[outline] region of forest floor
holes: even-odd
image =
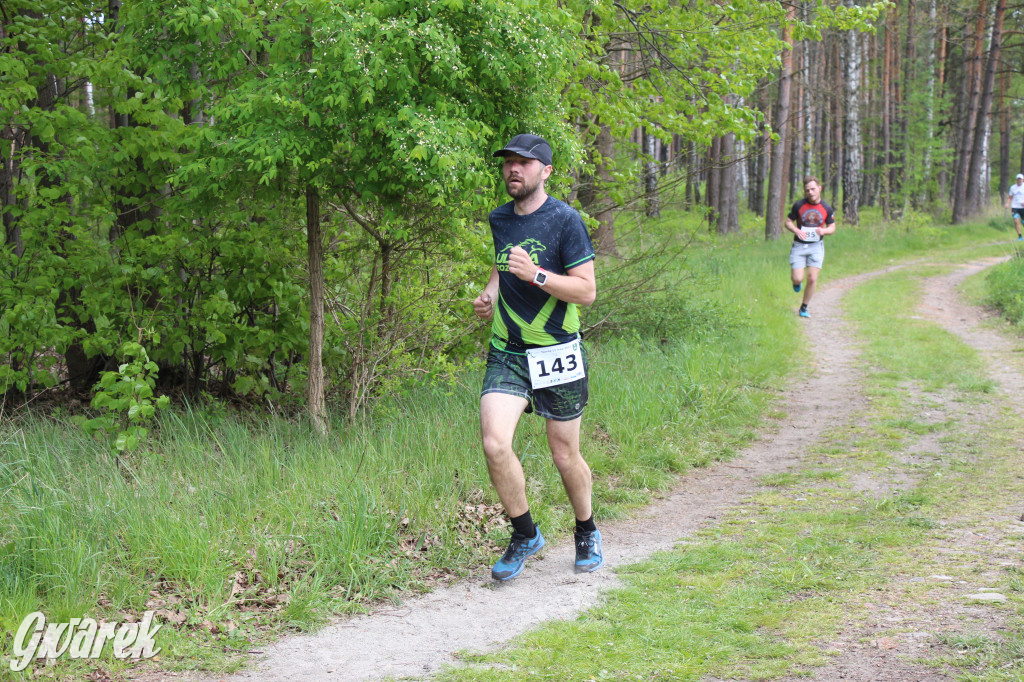
[[[470,579],[362,616],[339,619],[315,634],[286,636],[252,659],[248,670],[229,676],[133,669],[132,680],[364,680],[430,677],[445,667],[465,665],[465,653],[499,650],[519,635],[548,621],[573,618],[601,602],[608,590],[621,584],[615,570],[672,547],[744,508],[765,487],[765,477],[822,466],[820,449],[837,429],[866,427],[870,368],[852,322],[844,313],[844,297],[859,284],[909,266],[904,265],[829,282],[826,275],[811,307],[813,319],[803,321],[808,368],[787,387],[778,403],[781,413],[768,421],[759,438],[734,459],[687,473],[673,490],[627,521],[601,524],[607,567],[595,574],[575,575],[571,568],[573,548],[568,538],[552,538],[539,557],[532,558],[521,576],[505,585],[491,582],[488,566],[480,566]],[[1021,565],[1024,502],[1015,490],[1007,490],[1007,498],[987,507],[988,512],[941,521],[939,531],[944,548],[931,553],[926,562],[877,586],[842,623],[837,637],[818,645],[828,658],[824,666],[802,670],[800,680],[952,680],[964,669],[935,663],[944,656],[955,659],[957,633],[1001,638],[1010,613],[969,595],[995,586],[1008,567]],[[957,423],[953,428],[984,428],[987,417],[1007,405],[1024,417],[1024,401],[1019,400],[1024,379],[1024,340],[1000,327],[993,313],[966,303],[956,289],[967,277],[995,264],[998,258],[958,265],[923,280],[923,295],[914,316],[942,327],[978,350],[996,387],[981,405],[920,396],[922,419],[934,424]],[[938,462],[944,445],[940,431],[923,438],[912,453],[899,455],[892,466],[851,474],[851,482],[867,497],[879,499],[916,486],[928,470],[922,462]],[[1017,452],[1024,450],[1024,434],[1017,433]]]

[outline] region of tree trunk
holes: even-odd
[[[924,167],[924,177],[929,180],[932,176],[932,148],[934,137],[935,94],[937,78],[936,69],[941,67],[941,61],[936,54],[936,21],[937,17],[936,0],[930,0],[929,7],[929,23],[927,56],[927,82],[925,108],[925,113],[927,141],[925,146],[923,163]],[[930,197],[926,191],[918,198],[921,204],[928,202]]]
[[[830,196],[837,199],[841,196],[841,183],[844,161],[843,157],[844,143],[843,139],[844,131],[843,121],[845,116],[845,90],[840,90],[833,98],[833,111],[830,122],[831,128],[830,143],[832,147],[832,164],[829,170],[830,182]],[[842,55],[842,39],[837,37],[833,42],[833,72],[836,83],[844,83]]]
[[[647,157],[645,162],[644,185],[646,204],[646,209],[645,213],[648,218],[656,218],[660,216],[660,210],[658,190],[658,165],[656,159],[657,138],[649,133],[647,125],[643,130],[644,151]]]
[[[18,204],[15,193],[16,182],[21,173],[18,158],[23,145],[24,133],[15,127],[5,127],[0,133],[0,141],[9,153],[9,157],[3,158],[0,167],[0,220],[3,226],[5,245],[12,248],[15,255],[19,257],[24,256],[24,245],[22,234],[21,224],[16,216]]]
[[[1010,74],[1008,70],[1003,70],[1000,75],[1000,106],[999,110],[1000,132],[999,165],[999,172],[1000,204],[1004,203],[1005,197],[1004,192],[1012,184],[1010,172],[1010,131],[1011,127],[1010,106]]]
[[[911,84],[915,81],[916,45],[914,33],[916,5],[915,0],[907,0],[907,19],[902,70],[903,77],[899,95],[897,167],[893,169],[892,183],[901,204],[899,211],[902,216],[907,204],[907,199],[903,192],[904,179],[914,176],[913,168],[916,164],[916,155],[911,155],[908,148],[909,114],[908,109],[911,96]]]
[[[885,30],[881,88],[882,92],[882,144],[881,155],[882,159],[881,186],[881,200],[883,220],[892,220],[891,189],[890,177],[892,166],[892,140],[891,136],[892,126],[891,116],[893,107],[893,73],[892,69],[893,53],[893,36],[895,25],[892,12],[888,15]]]
[[[1006,0],[997,0],[991,38],[991,43],[982,83],[982,92],[977,114],[968,170],[968,182],[965,201],[969,215],[981,212],[988,197],[987,184],[982,179],[988,176],[983,171],[983,163],[987,158],[987,151],[990,126],[989,118],[993,97],[996,66],[999,59],[1002,40],[1002,29],[1006,6]]]
[[[814,142],[814,114],[817,109],[817,97],[812,98],[808,84],[811,73],[812,44],[805,39],[801,44],[802,78],[799,85],[802,114],[801,133],[797,148],[802,151],[801,166],[799,176],[804,177],[810,174],[813,166],[812,152],[816,148]],[[818,43],[814,43],[815,48]]]
[[[309,303],[310,325],[307,389],[307,409],[313,424],[322,435],[327,435],[329,431],[325,405],[324,371],[322,361],[323,342],[325,329],[324,308],[323,242],[321,232],[319,193],[316,187],[309,185],[305,189],[308,263],[308,271],[310,283],[310,298]]]
[[[794,201],[797,190],[799,165],[800,161],[800,141],[802,133],[798,112],[791,108],[791,118],[789,130],[789,143],[786,149],[784,164],[784,176],[786,183],[785,199],[782,207]],[[791,97],[791,101],[798,109],[800,102],[799,97]]]
[[[850,30],[846,32],[845,85],[845,108],[843,158],[843,221],[850,225],[859,225],[859,186],[861,171],[860,140],[860,91],[861,45],[857,31]],[[846,6],[854,7],[854,0],[846,0]]]
[[[756,162],[755,173],[752,180],[751,197],[751,209],[758,217],[765,217],[765,181],[769,169],[770,139],[771,132],[770,119],[770,106],[766,103],[765,107],[766,113],[766,119],[762,126],[762,131],[757,143],[754,156]]]
[[[792,52],[793,39],[792,34],[792,23],[795,17],[795,5],[788,6],[781,39],[785,44],[781,56],[781,69],[777,113],[777,129],[779,138],[772,152],[767,201],[765,231],[766,240],[776,240],[781,235],[781,222],[783,217],[784,169],[786,152],[789,142],[787,133],[790,104]]]
[[[754,187],[758,173],[758,163],[760,156],[759,151],[756,146],[757,142],[753,141],[745,159],[747,182],[745,193],[747,209],[756,213],[756,200],[754,192]]]
[[[599,254],[619,256],[615,236],[615,215],[610,201],[605,192],[613,181],[613,171],[615,152],[614,141],[608,125],[598,122],[599,132],[595,142],[595,176],[593,180],[591,202],[585,207],[593,210],[588,212],[597,219],[598,225],[595,235],[595,247]]]
[[[720,235],[739,231],[738,217],[737,166],[735,159],[735,133],[728,133],[721,138],[720,157],[721,168],[720,173],[718,207],[718,219],[717,230]]]
[[[1024,139],[1022,139],[1021,151],[1021,155],[1020,162],[1018,168],[1018,172],[1024,172]],[[1007,189],[1009,186],[1007,184]]]
[[[15,255],[19,257],[25,255],[20,222],[17,218],[15,188],[21,172],[19,160],[20,150],[24,143],[25,132],[16,126],[4,126],[0,131],[0,143],[4,148],[4,153],[0,155],[0,207],[0,221],[3,227],[5,245],[12,248]],[[8,19],[5,15],[0,23],[0,41],[5,43],[10,38],[7,26]]]
[[[934,111],[934,102],[943,100],[946,90],[946,84],[948,49],[947,41],[948,27],[943,24],[937,34],[937,53],[935,58],[936,80],[935,84],[936,88],[932,94],[931,103]],[[949,169],[948,164],[942,164],[937,170],[937,197],[949,197]],[[945,8],[942,15],[945,17]],[[934,125],[930,128],[934,131]]]
[[[699,198],[695,199],[695,186],[698,181],[698,173],[697,157],[695,149],[696,142],[689,142],[686,146],[687,167],[685,189],[685,206],[688,208],[695,206]]]
[[[974,33],[972,55],[967,65],[964,83],[968,92],[957,153],[956,168],[954,175],[953,204],[952,223],[962,223],[972,210],[967,199],[968,187],[973,181],[968,179],[976,176],[970,174],[971,155],[974,148],[974,136],[980,101],[980,66],[985,30],[987,10],[987,0],[978,0],[978,16]]]
[[[709,227],[712,232],[717,231],[719,216],[721,169],[721,137],[714,137],[707,158],[707,179],[705,199]]]

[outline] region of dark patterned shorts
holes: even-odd
[[[502,393],[523,397],[530,403],[526,409],[526,413],[535,412],[546,419],[558,421],[570,421],[579,417],[587,403],[589,395],[588,386],[589,370],[586,357],[586,352],[581,343],[583,363],[588,376],[576,381],[534,390],[532,389],[526,355],[498,350],[493,347],[489,348],[481,396],[490,393]]]

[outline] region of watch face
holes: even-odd
[[[539,285],[543,285],[546,282],[547,276],[546,272],[538,270],[535,275],[534,281]]]

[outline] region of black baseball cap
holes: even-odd
[[[530,134],[519,134],[512,138],[504,148],[494,152],[493,156],[503,156],[507,153],[513,153],[528,158],[538,159],[546,166],[552,165],[552,151],[550,146],[544,138]]]

